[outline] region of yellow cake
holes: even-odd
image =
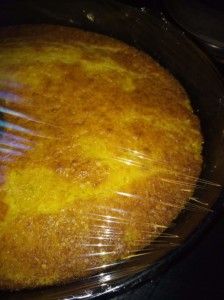
[[[110,264],[133,255],[138,250],[146,246],[172,222],[184,207],[191,196],[201,169],[201,150],[202,140],[198,118],[193,113],[187,94],[177,81],[149,56],[121,42],[108,37],[71,28],[49,25],[30,25],[0,29],[0,87],[1,109],[4,119],[1,123],[0,150],[1,165],[0,170],[0,289],[20,289],[61,283],[88,275],[103,265]]]

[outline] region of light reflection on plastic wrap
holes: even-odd
[[[23,101],[23,99],[19,96],[18,95],[13,93],[0,90],[0,99],[4,99],[2,100],[13,103],[22,103]],[[14,83],[12,84],[11,85],[11,86],[16,87],[21,85]]]
[[[35,142],[39,139],[52,139],[56,141],[64,138],[64,136],[57,137],[56,129],[64,130],[59,126],[47,123],[35,117],[22,112],[26,105],[31,105],[24,101],[22,97],[14,93],[8,92],[1,90],[0,95],[1,101],[0,112],[3,118],[0,121],[0,126],[1,130],[0,137],[0,158],[2,163],[6,166],[35,147]],[[121,147],[115,150],[121,154],[112,159],[131,168],[143,169],[146,173],[150,168],[150,164],[162,167],[164,172],[169,175],[169,178],[160,178],[161,182],[170,185],[178,185],[182,191],[188,191],[189,186],[191,189],[193,184],[195,189],[220,188],[220,185],[203,179],[198,179],[197,183],[194,183],[196,178],[179,172],[178,170],[172,169],[164,162],[155,161],[147,154],[135,149]],[[113,215],[106,215],[99,213],[92,213],[86,217],[94,220],[95,224],[92,229],[93,236],[89,237],[95,241],[91,244],[83,244],[82,247],[99,248],[99,252],[85,254],[88,256],[103,256],[115,253],[106,249],[112,247],[108,242],[116,235],[123,234],[118,232],[114,226],[117,224],[127,224],[128,220],[125,211],[114,208],[110,208]],[[151,227],[155,228],[155,233],[146,231],[146,235],[150,241],[150,246],[136,253],[131,253],[128,257],[134,257],[140,255],[145,255],[152,251],[156,251],[157,248],[168,247],[176,247],[178,243],[169,241],[180,237],[166,233],[161,233],[159,238],[154,241],[150,239],[158,237],[157,230],[159,228],[164,230],[168,227],[158,224],[149,224],[151,231]],[[186,210],[195,211],[213,211],[208,207],[208,203],[204,203],[195,197],[191,196],[185,208]],[[140,200],[148,201],[140,195],[118,190],[119,191],[110,191],[116,195],[126,198],[130,201]],[[22,84],[1,79],[0,84],[8,86],[18,90]],[[159,201],[165,206],[170,207],[182,208],[182,205]],[[45,128],[51,128],[52,135],[45,135]],[[22,120],[26,127],[17,124],[17,120]],[[7,121],[7,116],[13,117],[14,122]],[[102,265],[93,269],[104,268],[108,265]],[[3,176],[3,168],[1,168],[1,179]],[[138,241],[137,249],[142,241]],[[102,206],[99,211],[104,210]],[[100,243],[95,243],[97,239]],[[147,238],[143,241],[144,245]],[[60,119],[57,123],[60,124]]]
[[[0,159],[3,164],[6,164],[21,156],[34,147],[36,138],[59,140],[64,138],[63,135],[57,138],[56,131],[59,127],[62,131],[64,129],[54,124],[50,124],[22,112],[23,107],[25,107],[27,102],[20,96],[15,93],[2,90],[0,90],[0,100],[2,104],[0,106],[0,112],[3,117],[8,115],[14,118],[14,123],[8,121],[3,118],[0,121]],[[202,179],[198,179],[196,184],[194,183],[197,178],[184,174],[185,169],[181,174],[178,170],[170,169],[168,165],[163,161],[154,161],[150,156],[135,149],[119,147],[118,151],[121,155],[113,158],[116,161],[133,168],[133,167],[143,169],[147,172],[150,168],[150,164],[156,165],[163,168],[167,174],[173,176],[168,178],[160,178],[161,182],[172,185],[178,185],[182,191],[188,191],[189,186],[191,189],[193,184],[195,189],[221,188],[219,184]],[[204,203],[195,197],[191,196],[185,209],[195,211],[211,211],[207,203]],[[111,223],[118,223],[125,222],[125,218],[122,220],[121,218],[110,216],[105,216],[107,232],[104,232],[105,236],[111,233],[109,228]],[[0,86],[7,86],[16,90],[23,86],[22,84],[14,81],[0,79]],[[133,194],[123,191],[112,191],[116,194],[125,198],[132,199],[145,200],[139,195]],[[45,135],[43,129],[48,127],[52,129],[53,135]],[[17,119],[22,119],[27,125],[27,127],[23,126],[17,124]],[[7,103],[10,105],[15,104],[18,109],[12,109],[7,107]],[[163,202],[166,207],[175,206],[173,203]],[[29,123],[35,128],[35,123],[38,129],[29,129]],[[102,219],[102,216],[97,215],[97,217]]]

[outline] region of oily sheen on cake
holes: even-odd
[[[0,29],[0,80],[1,114],[0,219],[0,289],[30,288],[61,283],[91,275],[102,266],[115,263],[131,256],[148,245],[175,219],[191,197],[201,168],[202,159],[201,155],[202,139],[199,122],[192,109],[187,94],[176,79],[146,54],[119,41],[99,34],[82,31],[78,29],[51,25],[26,25]]]

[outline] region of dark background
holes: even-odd
[[[151,283],[149,282],[137,289],[120,296],[113,298],[113,300],[124,300],[128,299],[133,300],[140,299],[144,300],[148,299],[153,300],[189,300],[193,299],[206,300],[218,300],[224,299],[224,218],[221,214],[217,221],[216,220],[208,231],[204,233],[200,240],[194,245],[193,249],[182,257],[170,267],[168,271],[159,277],[156,283]]]

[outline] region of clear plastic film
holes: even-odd
[[[10,5],[4,7],[3,26],[0,30],[0,181],[0,288],[5,289],[30,289],[30,291],[13,293],[10,297],[23,293],[24,298],[38,299],[39,295],[32,289],[49,286],[44,292],[45,299],[74,299],[91,297],[104,293],[113,292],[131,284],[140,276],[143,280],[145,272],[154,273],[154,267],[181,247],[207,214],[212,214],[214,204],[222,188],[223,146],[223,87],[208,63],[181,34],[177,33],[167,22],[144,9],[139,10],[118,4],[100,1],[83,3],[78,1],[74,4],[50,4],[24,2],[16,14],[15,22],[6,18],[15,13]],[[91,33],[81,31],[75,27],[104,34],[126,42],[127,44]],[[22,11],[22,7],[30,10],[29,19]],[[196,71],[204,67],[204,71],[199,78]],[[57,25],[32,25],[32,23],[48,23]],[[185,56],[192,62],[187,69]],[[170,72],[167,71],[146,54],[150,55]],[[126,45],[135,46],[143,52]],[[16,24],[10,28],[5,26]]]

